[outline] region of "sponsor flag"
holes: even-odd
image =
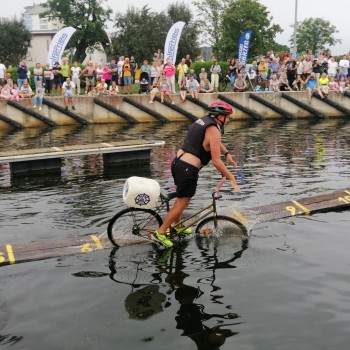
[[[240,36],[238,44],[238,57],[239,61],[243,63],[244,67],[246,65],[246,61],[247,61],[250,43],[251,38],[252,34],[252,30],[247,30]]]
[[[182,30],[185,24],[185,22],[179,21],[174,24],[170,29],[167,35],[164,51],[164,64],[169,57],[173,65],[175,65],[178,46]]]
[[[48,55],[47,63],[49,63],[51,67],[54,66],[55,61],[56,62],[60,62],[64,50],[68,42],[73,34],[76,30],[75,28],[71,27],[66,27],[62,29],[57,33],[56,33],[51,42]]]

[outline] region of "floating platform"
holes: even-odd
[[[79,237],[69,238],[62,240],[53,240],[12,245],[13,244],[5,244],[0,246],[0,266],[9,265],[58,257],[76,254],[84,254],[98,250],[108,249],[113,247],[105,234],[92,234]],[[321,212],[326,212],[344,210],[350,209],[350,189],[345,189],[326,194],[300,199],[246,209],[241,212],[231,210],[230,215],[238,220],[247,227],[251,227],[256,221],[263,222],[301,215],[310,215]],[[135,244],[150,244],[149,240],[124,240],[117,241],[120,246]]]
[[[116,163],[131,162],[150,159],[150,150],[155,147],[163,146],[165,141],[128,140],[122,142],[113,142],[93,144],[44,148],[38,149],[18,150],[6,151],[0,152],[0,163],[9,163],[12,174],[44,173],[58,171],[61,169],[62,158],[90,155],[102,154],[104,159],[104,167]]]

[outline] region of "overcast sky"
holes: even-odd
[[[331,0],[298,0],[298,21],[302,21],[306,18],[314,17],[318,17],[329,20],[338,29],[339,33],[336,33],[336,37],[341,39],[342,43],[332,47],[332,53],[338,55],[350,51],[350,39],[349,20],[350,0],[336,0],[332,6]],[[266,6],[273,17],[273,22],[281,26],[284,32],[276,37],[276,41],[281,44],[289,45],[288,41],[293,33],[293,29],[289,26],[294,23],[295,9],[295,0],[284,1],[278,0],[260,0],[261,3]],[[177,2],[176,0],[135,0],[129,1],[113,0],[109,0],[105,3],[111,7],[114,13],[119,12],[125,12],[129,3],[138,8],[147,5],[158,12],[166,9],[168,5]],[[38,0],[12,0],[2,7],[0,17],[11,17],[15,15],[19,16],[23,13],[24,7],[36,3],[45,2]],[[191,4],[191,0],[186,0],[185,3],[189,4],[194,13],[196,9]],[[182,3],[182,0],[177,1]]]

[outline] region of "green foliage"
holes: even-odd
[[[301,22],[298,22],[297,27],[297,33],[296,37],[297,49],[299,53],[306,52],[311,49],[314,53],[321,49],[325,49],[325,45],[333,46],[337,43],[341,43],[341,40],[335,38],[334,34],[339,32],[338,31],[335,26],[330,23],[330,21],[320,18],[308,18]],[[289,41],[293,44],[293,36]]]
[[[163,51],[167,34],[171,26],[178,21],[184,21],[186,24],[183,30],[179,44],[177,58],[183,58],[185,54],[189,54],[193,57],[199,53],[198,38],[200,32],[193,21],[191,12],[185,4],[170,5],[167,12],[152,12],[148,6],[138,9],[134,7],[129,7],[125,14],[117,13],[115,19],[115,32],[112,33],[111,40],[112,41],[110,55],[115,58],[121,55],[134,55],[139,64],[145,59],[151,60],[154,54],[159,48]]]
[[[198,17],[197,24],[200,28],[203,36],[204,41],[205,41],[216,47],[217,46],[222,35],[222,22],[223,14],[225,9],[233,0],[196,0],[192,2],[197,8],[197,13]]]
[[[249,56],[255,56],[266,51],[276,45],[274,38],[275,38],[276,34],[282,32],[281,26],[272,23],[273,17],[270,17],[266,6],[262,5],[258,0],[232,0],[227,8],[223,11],[222,28],[222,34],[218,44],[214,46],[214,50],[218,57],[223,58],[234,57],[238,57],[238,43],[240,35],[246,30],[252,29],[252,39],[251,37]]]
[[[30,32],[26,29],[24,23],[23,19],[19,20],[15,18],[11,19],[4,18],[0,18],[0,58],[0,62],[6,66],[11,65],[16,66],[21,59],[26,56],[27,51],[30,46],[31,36]]]
[[[47,8],[47,11],[41,15],[42,17],[57,18],[62,22],[64,26],[71,26],[77,29],[68,44],[67,48],[76,48],[73,58],[73,61],[77,61],[82,62],[86,56],[86,50],[98,48],[100,43],[105,49],[109,44],[109,39],[105,29],[107,21],[111,19],[110,18],[112,11],[108,6],[106,9],[101,5],[107,0],[48,0],[43,6]]]

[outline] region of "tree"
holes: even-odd
[[[223,13],[222,24],[222,34],[216,46],[214,46],[214,50],[219,57],[226,59],[229,57],[237,57],[238,53],[238,43],[240,35],[246,30],[252,30],[252,35],[250,43],[250,47],[249,56],[255,56],[265,52],[275,46],[276,44],[274,39],[277,33],[281,33],[283,31],[280,26],[272,22],[273,18],[269,13],[266,6],[262,5],[258,0],[232,0]]]
[[[110,43],[108,36],[105,30],[107,21],[110,19],[112,11],[108,6],[105,10],[101,5],[107,0],[48,0],[43,6],[47,8],[47,11],[40,16],[52,19],[57,18],[62,22],[64,26],[71,26],[77,29],[68,44],[66,48],[76,48],[73,58],[75,60],[81,62],[85,59],[87,50],[91,50],[98,49],[100,43],[106,51]]]
[[[330,23],[330,21],[320,18],[308,18],[301,22],[298,22],[297,27],[296,40],[297,48],[298,52],[306,52],[309,50],[316,52],[321,49],[324,49],[327,44],[331,46],[335,45],[337,43],[341,43],[341,40],[334,37],[334,34],[339,32],[338,31],[335,26]],[[289,41],[293,43],[294,38],[292,37]]]
[[[197,7],[198,13],[198,19],[197,23],[201,30],[203,37],[203,41],[216,47],[222,35],[222,21],[224,9],[233,1],[231,0],[196,0],[192,3]]]
[[[115,17],[114,24],[115,32],[112,33],[111,38],[111,54],[115,57],[121,55],[134,55],[137,60],[144,59],[151,59],[153,55],[165,40],[169,23],[165,14],[152,12],[147,5],[140,9],[133,7],[129,7],[125,14],[117,13]]]
[[[30,32],[26,28],[23,19],[19,20],[18,21],[16,17],[12,19],[0,18],[0,58],[0,62],[7,66],[10,65],[17,65],[22,58],[26,56],[27,51],[30,46],[31,36]]]
[[[198,38],[199,34],[199,30],[193,20],[192,14],[188,7],[183,3],[179,4],[177,3],[169,6],[166,12],[152,12],[147,5],[140,9],[130,6],[125,14],[117,13],[115,17],[115,31],[111,36],[111,55],[115,56],[122,55],[134,55],[139,62],[144,59],[151,59],[153,55],[159,48],[163,50],[167,34],[171,26],[178,21],[184,21],[186,24],[182,32],[181,38],[179,42],[178,53],[178,57],[184,57],[185,54],[196,55],[199,51]]]

